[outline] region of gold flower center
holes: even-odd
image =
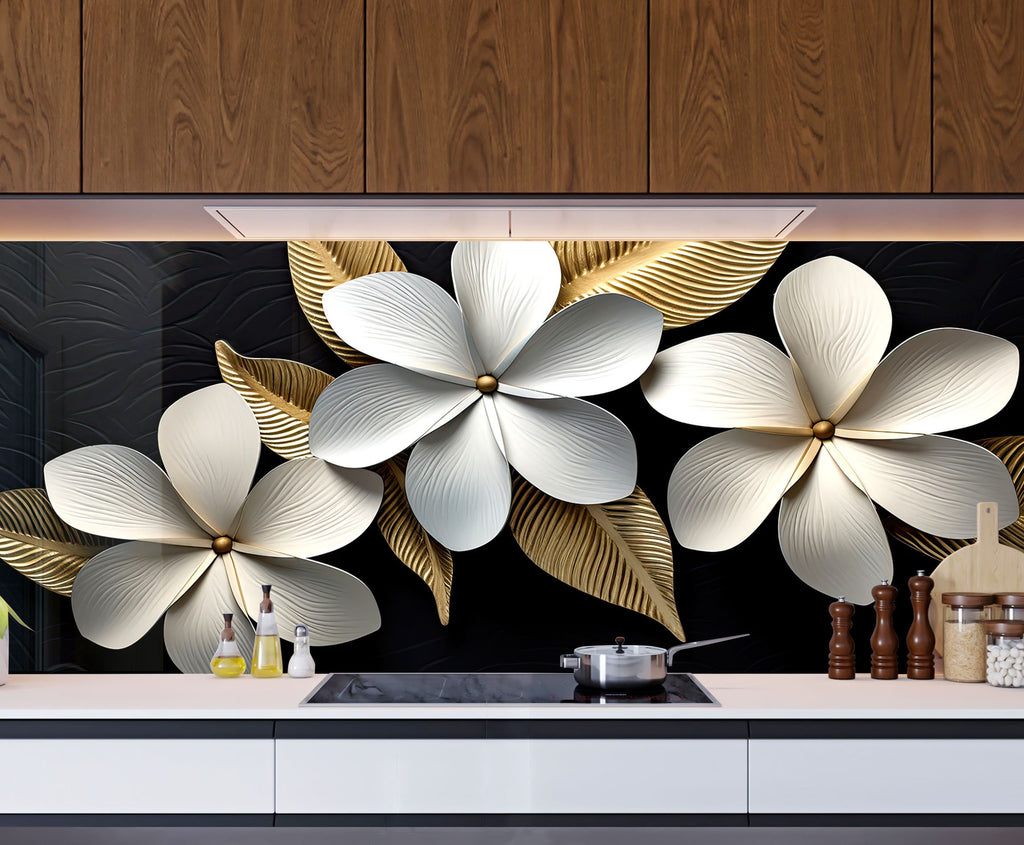
[[[491,393],[498,389],[498,380],[493,376],[489,374],[479,376],[476,380],[476,388],[483,393]]]
[[[820,440],[827,440],[833,437],[835,430],[834,424],[828,420],[821,420],[813,424],[812,429],[813,435]]]
[[[212,549],[217,555],[221,555],[229,553],[232,550],[233,544],[232,538],[225,536],[216,537],[212,542]]]

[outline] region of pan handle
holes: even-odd
[[[686,643],[670,648],[667,652],[667,658],[666,660],[667,666],[671,667],[676,653],[683,650],[715,644],[749,636],[749,634],[740,634],[706,640]]]
[[[571,669],[575,670],[580,668],[581,664],[581,660],[580,657],[574,654],[565,654],[560,656],[560,666],[564,669]]]

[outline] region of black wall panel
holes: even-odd
[[[243,354],[291,358],[337,374],[345,369],[307,325],[292,292],[283,243],[136,244],[0,244],[0,489],[39,485],[42,461],[83,444],[122,443],[154,455],[160,410],[190,390],[219,381],[212,343],[222,337]],[[318,669],[342,671],[540,671],[556,669],[558,655],[576,646],[625,636],[628,641],[670,645],[673,638],[655,622],[577,592],[540,571],[522,554],[507,530],[485,548],[456,555],[450,625],[440,626],[426,585],[394,558],[373,525],[360,540],[322,560],[344,567],[366,581],[378,599],[384,620],[380,632],[350,644],[313,650]],[[957,326],[995,333],[1018,344],[1024,343],[1024,244],[792,243],[760,284],[739,302],[704,323],[666,333],[662,346],[719,331],[745,331],[779,343],[770,308],[775,288],[786,271],[821,255],[840,255],[868,270],[888,293],[894,312],[893,345],[928,327]],[[829,636],[828,599],[793,577],[779,551],[774,513],[749,540],[729,552],[711,554],[676,548],[676,592],[681,617],[690,640],[749,631],[751,638],[685,654],[679,667],[696,671],[823,672]],[[117,653],[89,644],[75,632],[69,601],[41,590],[0,564],[0,593],[31,617],[34,633],[14,628],[13,670],[173,671],[163,652],[160,627],[129,649]],[[715,432],[681,425],[656,415],[636,384],[596,400],[620,416],[634,432],[639,447],[640,483],[665,517],[665,492],[671,468],[686,449]],[[395,243],[408,268],[450,288],[450,244]],[[967,439],[1024,433],[1024,390],[1018,396],[997,417],[958,435]],[[897,585],[901,590],[896,621],[902,635],[910,621],[905,580],[931,559],[893,543]],[[867,671],[872,614],[866,607],[855,616],[860,669]],[[261,474],[279,460],[266,452]]]

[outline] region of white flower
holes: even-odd
[[[344,467],[361,467],[380,463],[415,443],[408,465],[407,494],[414,513],[425,529],[450,549],[463,550],[484,545],[502,529],[510,508],[509,463],[532,484],[555,498],[577,503],[598,503],[625,497],[635,488],[636,448],[628,429],[611,413],[575,397],[617,390],[640,376],[656,353],[662,327],[662,313],[630,297],[609,293],[586,298],[548,317],[559,293],[561,272],[554,250],[544,242],[462,242],[453,250],[452,267],[457,302],[428,279],[404,272],[376,273],[337,286],[322,297],[325,313],[337,335],[360,351],[384,362],[355,369],[336,379],[318,398],[309,424],[312,454]]]
[[[257,421],[243,399],[228,385],[216,385],[191,393],[167,408],[159,424],[159,450],[166,472],[142,454],[122,446],[86,446],[48,462],[44,469],[47,492],[57,514],[72,526],[98,535],[129,540],[93,556],[78,574],[72,588],[72,606],[79,629],[89,639],[109,648],[123,648],[140,639],[165,613],[164,640],[172,660],[182,671],[205,672],[217,643],[224,611],[235,613],[237,638],[244,654],[252,653],[253,631],[239,616],[257,617],[262,584],[270,584],[282,636],[290,639],[295,624],[308,624],[314,642],[323,645],[348,641],[378,629],[381,618],[372,594],[360,580],[340,569],[303,558],[337,549],[358,537],[372,520],[382,500],[382,480],[370,471],[337,469],[316,458],[295,459],[272,470],[250,491],[261,447]]]
[[[781,282],[774,301],[775,320],[790,358],[766,341],[745,334],[721,334],[695,339],[659,353],[642,382],[646,398],[660,413],[687,424],[735,428],[699,443],[682,457],[672,473],[668,494],[671,523],[682,546],[703,551],[725,550],[748,538],[781,498],[779,537],[785,559],[800,578],[823,593],[869,604],[871,587],[892,574],[891,553],[872,499],[897,517],[926,532],[946,537],[975,537],[977,502],[996,501],[1003,526],[1019,518],[1018,500],[1007,469],[993,454],[974,444],[933,434],[976,424],[998,412],[1010,398],[1016,384],[1020,357],[1014,344],[986,334],[951,328],[927,331],[906,340],[881,360],[890,336],[893,316],[883,291],[868,274],[843,259],[826,256],[794,270]]]

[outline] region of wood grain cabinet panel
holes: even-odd
[[[930,0],[650,0],[651,93],[650,98],[650,183],[652,192],[927,192],[930,188]]]
[[[363,190],[363,0],[83,0],[83,164],[85,192],[358,192]]]
[[[646,192],[647,186],[647,0],[367,0],[367,190],[371,192]]]
[[[0,5],[0,193],[71,193],[80,191],[80,112],[79,108],[80,22],[79,0],[1,0]]]
[[[934,60],[933,71],[934,191],[944,193],[969,192],[1024,192],[1024,4],[1017,0],[933,0]]]

